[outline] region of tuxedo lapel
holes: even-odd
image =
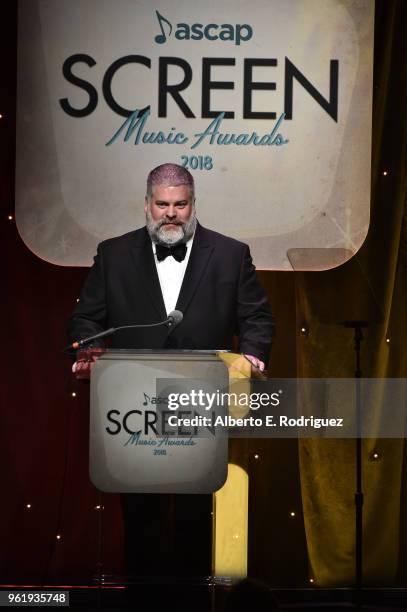
[[[176,306],[176,309],[184,313],[188,307],[191,300],[200,282],[204,272],[207,266],[214,247],[210,243],[204,228],[197,223],[195,235],[191,252]]]
[[[137,269],[142,281],[142,287],[146,289],[157,312],[161,320],[165,320],[167,316],[158,276],[151,243],[151,240],[145,227],[138,231],[135,237],[134,243],[131,248],[132,259]]]

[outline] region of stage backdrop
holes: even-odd
[[[345,262],[362,246],[369,224],[373,23],[374,0],[240,0],[208,0],[201,2],[174,0],[23,0],[19,1],[18,106],[16,198],[16,216],[20,234],[29,248],[38,256],[57,265],[90,265],[97,242],[144,224],[143,206],[146,173],[153,167],[168,160],[185,165],[196,177],[198,218],[204,225],[249,243],[258,269],[327,269]]]

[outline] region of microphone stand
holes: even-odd
[[[360,320],[349,320],[343,322],[344,328],[349,328],[354,330],[355,372],[356,408],[356,444],[355,448],[356,462],[356,473],[355,508],[355,575],[356,597],[356,609],[361,610],[363,606],[362,600],[363,588],[363,508],[364,496],[362,488],[362,425],[361,421],[362,417],[362,408],[361,385],[362,372],[361,365],[361,344],[364,338],[362,330],[368,327],[368,322]]]

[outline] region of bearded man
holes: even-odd
[[[234,349],[234,338],[238,336],[238,350],[247,356],[254,365],[263,370],[268,357],[272,336],[272,318],[265,293],[257,278],[248,246],[238,241],[202,227],[196,220],[194,179],[186,169],[176,164],[162,164],[148,174],[145,202],[146,226],[119,237],[104,241],[98,247],[96,257],[69,323],[70,342],[87,338],[109,328],[127,325],[156,323],[167,319],[167,314],[176,309],[183,313],[183,321],[169,334],[166,326],[118,331],[111,339],[111,348],[164,349]],[[193,495],[130,494],[121,496],[125,521],[126,569],[136,575],[177,574],[199,576],[210,574],[211,558],[210,516],[212,508],[210,495]],[[90,365],[79,361],[76,365],[77,372]],[[165,549],[165,555],[160,555],[160,549]]]
[[[244,354],[262,371],[268,358],[272,334],[272,319],[266,295],[256,276],[248,246],[238,241],[202,227],[196,220],[194,184],[193,176],[184,167],[167,163],[154,168],[148,176],[145,202],[146,226],[142,228],[101,243],[77,305],[70,319],[68,333],[71,342],[94,335],[108,328],[134,324],[148,324],[165,320],[169,312],[176,309],[183,313],[183,320],[169,336],[166,326],[120,331],[111,338],[111,348],[164,349],[233,349],[234,337],[238,336],[238,351]],[[101,341],[92,346],[104,346]]]

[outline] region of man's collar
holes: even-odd
[[[187,248],[187,252],[191,248],[193,243],[196,231],[196,228],[195,231],[192,237],[185,243]],[[151,236],[150,238],[154,254],[156,254],[156,249],[157,243],[152,240],[151,240]],[[163,245],[161,246],[170,247],[176,246],[181,243],[179,243],[173,244],[175,245],[170,244],[170,245],[163,243]]]

